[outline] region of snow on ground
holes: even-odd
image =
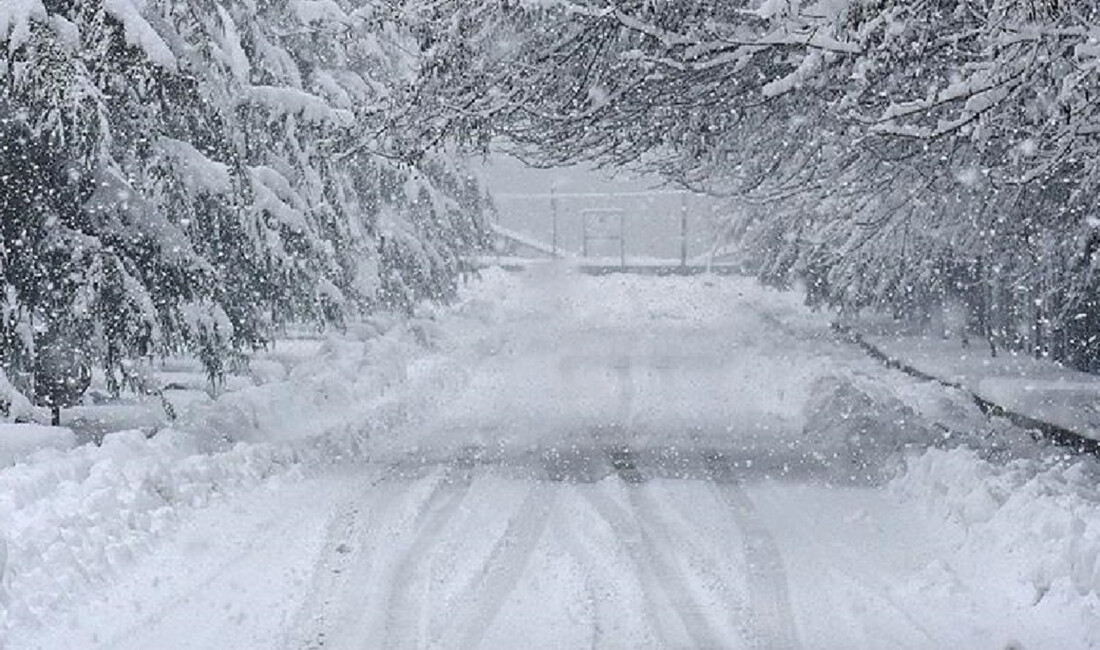
[[[148,648],[282,648],[284,632],[305,600],[315,558],[320,553],[335,506],[347,498],[356,484],[339,474],[309,478],[284,474],[229,498],[212,501],[209,506],[180,519],[170,534],[153,549],[141,554],[113,579],[104,581],[83,602],[54,619],[31,640],[17,638],[14,647],[143,649]],[[319,502],[317,494],[325,494],[329,499]]]
[[[373,429],[408,416],[391,389],[403,377],[405,361],[421,351],[412,330],[396,327],[327,341],[306,361],[288,364],[288,379],[233,391],[214,402],[200,402],[182,413],[179,420],[150,438],[141,429],[108,433],[100,445],[88,443],[72,449],[72,431],[21,424],[0,427],[2,455],[11,466],[0,466],[0,547],[7,551],[0,555],[0,647],[12,631],[55,624],[56,615],[85,600],[129,567],[187,519],[188,513],[264,484],[271,477],[300,474],[302,470],[360,454],[362,444]],[[116,406],[87,408],[102,423],[121,409]],[[31,437],[37,450],[28,454]]]
[[[85,445],[67,452],[46,449],[0,472],[0,523],[6,554],[0,586],[0,600],[3,604],[0,635],[21,628],[52,624],[55,615],[86,599],[115,574],[129,566],[135,556],[148,552],[160,537],[170,531],[186,513],[292,467],[295,457],[273,447],[240,445],[217,453],[204,453],[200,440],[189,434],[167,430],[148,440],[140,431],[108,435],[102,446]]]
[[[985,341],[976,340],[964,347],[959,339],[914,335],[886,327],[885,333],[879,332],[864,337],[892,358],[900,360],[915,368],[944,380],[958,384],[975,394],[1006,409],[1074,431],[1086,437],[1100,440],[1100,412],[1096,405],[1100,399],[1100,376],[1074,370],[1057,363],[1008,350],[1001,350],[994,356]],[[883,330],[881,322],[876,329]]]
[[[0,526],[6,551],[0,588],[0,646],[26,648],[305,648],[422,647],[789,648],[1100,648],[1100,514],[1096,464],[1034,445],[1025,433],[983,417],[963,393],[888,370],[833,334],[825,317],[805,310],[798,294],[767,291],[744,278],[587,277],[553,262],[518,275],[487,269],[453,307],[426,309],[412,320],[368,323],[342,336],[278,345],[255,366],[258,382],[188,406],[170,431],[111,433],[101,445],[36,451],[0,471]]]
[[[463,431],[474,441],[517,446],[588,435],[592,427],[628,427],[633,436],[671,443],[671,438],[724,436],[730,426],[780,437],[802,428],[802,406],[815,379],[833,362],[813,341],[793,342],[772,320],[783,319],[788,328],[805,321],[827,329],[826,321],[799,308],[797,296],[767,292],[748,280],[618,276],[591,278],[573,272],[568,264],[547,263],[523,277],[494,273],[484,281],[483,296],[470,303],[476,308],[489,299],[494,306],[483,326],[455,335],[457,349],[481,351],[465,365],[478,369],[460,398],[442,404],[436,426],[418,432],[420,444],[443,444],[446,432]],[[767,301],[770,310],[765,320],[752,301]],[[849,358],[862,359],[857,351],[844,350]],[[408,444],[407,435],[396,442]]]
[[[1015,640],[1023,647],[1100,647],[1100,488],[1100,465],[1094,460],[1051,455],[1041,459],[1021,459],[1004,464],[990,463],[968,447],[948,450],[932,449],[909,461],[908,471],[890,485],[897,497],[940,525],[940,542],[948,544],[943,560],[929,564],[924,571],[935,589],[958,588],[963,585],[985,585],[985,589],[977,593],[985,602],[984,612],[1000,613],[1000,617],[982,622],[984,630],[1015,630]],[[973,607],[960,611],[974,617]]]
[[[40,450],[47,449],[66,450],[75,446],[76,440],[74,433],[69,429],[62,427],[53,427],[29,423],[12,424],[8,423],[0,423],[0,467],[6,467]]]

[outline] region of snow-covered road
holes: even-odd
[[[886,481],[905,443],[928,444],[943,428],[972,424],[965,399],[884,371],[832,335],[823,319],[803,311],[794,295],[766,293],[743,280],[589,279],[550,269],[522,279],[496,277],[440,324],[441,351],[411,363],[407,372],[418,414],[385,434],[375,434],[365,458],[309,468],[302,477],[275,478],[191,514],[178,530],[50,627],[14,634],[19,648],[238,648],[242,649],[571,648],[839,649],[844,648],[1084,648],[1096,642],[1095,601],[1039,603],[1020,573],[1026,564],[990,544],[986,559],[967,551],[966,531],[928,504],[951,496],[949,486],[923,487],[915,478],[902,486]],[[850,409],[831,419],[821,408]]]

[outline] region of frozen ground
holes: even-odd
[[[831,334],[826,320],[802,309],[798,295],[767,292],[740,278],[585,277],[551,265],[517,276],[491,271],[452,308],[424,314],[406,326],[366,327],[284,362],[268,359],[267,381],[191,407],[174,432],[109,434],[103,446],[39,450],[0,472],[0,531],[4,532],[0,643],[11,648],[694,648],[1085,648],[1099,645],[1100,521],[1097,466],[1033,446],[1023,433],[983,418],[963,395],[886,370]]]
[[[985,341],[976,340],[964,347],[959,337],[920,336],[891,332],[887,334],[867,335],[866,339],[886,354],[928,374],[959,385],[979,396],[1011,411],[1073,431],[1085,437],[1100,441],[1100,376],[1074,370],[1051,361],[1008,350],[1001,350],[994,356]]]

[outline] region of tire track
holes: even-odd
[[[729,506],[735,520],[743,535],[743,548],[747,569],[746,578],[749,597],[751,629],[746,630],[753,647],[759,650],[797,650],[801,648],[790,599],[789,586],[781,553],[770,532],[759,519],[752,501],[739,485],[739,480],[728,458],[720,453],[704,453],[704,461],[709,475],[721,497]]]
[[[384,628],[379,636],[385,639],[382,648],[392,649],[420,647],[422,620],[422,607],[426,599],[414,592],[417,571],[429,558],[428,552],[453,519],[469,491],[473,481],[473,460],[467,456],[458,459],[448,465],[446,474],[433,490],[421,512],[416,537],[400,558],[393,573],[385,583],[388,587]]]
[[[592,606],[592,640],[590,646],[591,650],[596,650],[601,647],[606,634],[602,622],[604,618],[601,614],[605,602],[595,595],[599,593],[607,593],[611,591],[606,581],[600,579],[598,589],[593,586],[593,582],[598,582],[594,576],[605,563],[598,562],[595,556],[586,548],[584,543],[569,525],[569,521],[556,532],[555,538],[568,555],[580,566],[584,568],[584,576],[585,588],[589,595],[589,601]]]
[[[401,598],[401,588],[407,588],[414,570],[417,554],[435,535],[431,530],[441,518],[449,518],[459,506],[472,480],[472,462],[467,455],[451,461],[429,486],[417,486],[438,466],[431,461],[409,457],[388,465],[382,476],[370,481],[344,504],[331,521],[324,549],[315,569],[311,595],[297,617],[296,633],[286,645],[289,650],[313,650],[360,647],[364,639],[383,639],[389,630],[395,601]],[[405,529],[413,535],[404,552],[392,562],[382,564],[393,540],[377,539],[371,544],[372,530],[384,517],[365,521],[363,511],[371,509],[371,502],[382,502],[382,508],[374,513],[412,511],[411,517],[405,516]],[[379,607],[372,605],[371,587],[379,584],[386,591]],[[388,485],[398,490],[392,494],[378,493],[377,489]],[[402,497],[420,491],[412,503]]]
[[[683,571],[676,560],[676,545],[661,523],[654,518],[658,510],[652,500],[644,492],[644,478],[637,467],[633,453],[623,448],[607,452],[620,478],[628,485],[628,496],[634,511],[633,515],[598,489],[584,492],[592,506],[621,539],[638,571],[651,610],[655,609],[654,594],[662,592],[695,648],[710,650],[718,650],[729,647],[704,614],[697,599],[693,597]],[[670,647],[667,630],[657,630],[662,637],[662,647]],[[652,620],[660,621],[659,611],[651,612]]]
[[[351,545],[365,536],[361,523],[361,509],[378,487],[391,482],[398,477],[405,479],[412,475],[417,479],[423,478],[429,466],[400,459],[387,465],[380,476],[367,482],[340,506],[333,516],[326,529],[324,546],[315,565],[310,585],[310,593],[295,619],[290,638],[285,645],[288,649],[317,650],[327,647],[330,609],[334,599],[342,594],[341,586],[345,580],[349,569],[356,561],[363,562],[360,550]]]
[[[695,531],[688,533],[689,528],[675,528],[669,525],[669,518],[660,516],[661,506],[650,490],[656,486],[650,484],[645,488],[631,490],[627,495],[638,517],[644,534],[652,540],[652,551],[666,558],[675,583],[663,579],[661,584],[676,584],[683,602],[682,609],[688,613],[689,629],[699,630],[698,634],[692,636],[697,648],[718,649],[738,646],[727,640],[722,640],[725,636],[720,630],[722,626],[715,623],[713,616],[709,617],[705,614],[706,609],[697,596],[693,596],[687,576],[688,572],[677,562],[677,557],[689,553],[696,558],[705,558],[705,563],[721,562],[725,559],[704,551],[693,537]],[[729,583],[724,578],[715,578],[720,585],[716,588],[726,597],[725,604],[729,610],[743,618],[748,610],[742,598],[734,599]]]
[[[538,543],[543,537],[554,507],[557,491],[554,486],[539,482],[531,486],[515,517],[510,520],[503,534],[494,546],[480,569],[479,574],[458,599],[459,609],[450,614],[452,623],[444,633],[435,639],[434,646],[470,650],[477,648],[522,576]]]
[[[652,622],[658,646],[662,648],[674,647],[668,638],[668,623],[664,619],[665,609],[660,606],[657,596],[665,593],[659,573],[647,552],[641,531],[625,510],[601,492],[598,486],[578,486],[577,490],[613,532],[615,539],[623,545],[635,569],[635,573],[641,584],[645,617]],[[681,616],[680,623],[686,625]]]

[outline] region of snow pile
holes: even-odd
[[[322,465],[365,456],[369,436],[409,420],[439,393],[425,390],[448,365],[420,360],[414,373],[408,371],[411,361],[425,356],[423,343],[440,346],[443,334],[428,318],[405,320],[380,318],[343,337],[331,337],[309,356],[290,360],[298,350],[269,353],[256,370],[276,382],[236,389],[211,402],[197,402],[169,429],[163,429],[150,438],[141,430],[107,434],[102,445],[20,452],[18,464],[0,469],[0,602],[0,648],[14,630],[57,623],[56,617],[149,549],[192,510],[271,479],[291,479]],[[36,445],[63,447],[72,445],[72,433],[38,426]]]
[[[351,454],[368,436],[370,431],[394,424],[392,418],[384,414],[384,403],[398,398],[391,390],[406,383],[408,359],[423,353],[419,328],[406,324],[378,333],[387,324],[378,324],[355,335],[327,338],[314,358],[303,360],[288,370],[280,370],[271,358],[257,367],[267,376],[284,376],[283,380],[236,390],[211,403],[199,403],[181,415],[177,427],[205,432],[209,437],[251,442],[316,442],[336,436],[342,437]]]
[[[955,536],[953,543],[957,551],[950,563],[964,580],[996,576],[1000,582],[995,596],[1003,598],[1005,610],[1054,608],[1072,612],[1092,622],[1093,629],[1100,629],[1100,465],[1094,460],[1051,455],[1043,459],[1016,460],[1002,465],[988,461],[971,449],[961,447],[949,450],[930,449],[910,460],[905,474],[892,481],[891,488],[904,499],[922,505],[925,515],[947,522],[946,534]]]
[[[74,433],[70,429],[59,427],[53,427],[35,424],[0,424],[0,469],[9,466],[42,449],[53,449],[62,450],[69,449],[75,446],[76,442]]]
[[[208,454],[200,437],[177,431],[164,431],[148,440],[142,432],[132,431],[108,435],[101,446],[86,445],[70,451],[45,450],[32,455],[22,463],[0,471],[0,543],[7,551],[0,581],[0,645],[12,628],[49,622],[52,613],[81,598],[98,583],[143,550],[181,518],[187,509],[203,506],[218,496],[287,471],[298,457],[287,449],[272,445],[240,445]]]
[[[814,382],[810,397],[804,405],[803,443],[820,455],[831,454],[837,470],[851,477],[875,479],[879,477],[889,462],[900,451],[910,445],[926,444],[934,438],[931,427],[912,409],[881,385],[869,380],[861,381],[856,377],[833,374],[821,377]]]

